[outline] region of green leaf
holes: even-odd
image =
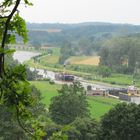
[[[3,54],[4,53],[4,49],[2,48],[0,48],[0,54]]]
[[[19,14],[16,14],[13,19],[13,23],[12,23],[14,26],[14,28],[17,34],[23,38],[24,43],[26,43],[28,40],[27,34],[28,32],[26,27],[26,23],[24,19],[19,16]]]
[[[24,0],[25,4],[30,5],[28,6],[33,6],[33,3],[29,2],[28,0]]]
[[[7,54],[12,54],[17,50],[13,49],[8,49],[10,50],[5,50],[4,53]]]
[[[8,34],[6,38],[6,43],[9,44],[15,44],[16,43],[16,39],[15,35]]]

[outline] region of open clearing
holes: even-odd
[[[93,65],[98,66],[99,64],[99,58],[101,57],[97,56],[73,56],[75,57],[71,57],[69,60],[71,64],[76,64],[89,65]]]
[[[91,117],[92,117],[98,120],[106,113],[117,104],[121,102],[119,100],[105,97],[95,97],[91,96],[93,97],[88,97],[89,106],[90,114],[91,112]],[[46,104],[46,105],[48,108],[52,97],[57,96],[58,94],[57,90],[58,90],[63,86],[61,85],[56,85],[58,84],[50,85],[49,82],[45,81],[34,81],[32,82],[31,83],[31,84],[36,86],[40,91],[42,95],[43,99],[42,98],[42,102]]]

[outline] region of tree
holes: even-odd
[[[49,108],[50,115],[53,121],[57,122],[56,123],[64,125],[64,124],[68,124],[72,122],[77,118],[75,117],[84,117],[89,115],[88,107],[88,103],[86,99],[86,95],[84,89],[79,82],[74,82],[73,84],[69,85],[63,85],[61,90],[57,91],[59,92],[59,96],[53,97]]]
[[[109,54],[109,48],[105,47],[103,47],[100,51],[99,53],[100,57],[100,65],[103,65],[108,66],[108,62]]]
[[[70,124],[71,128],[65,133],[68,135],[68,139],[71,140],[75,140],[73,139],[80,140],[95,140],[96,138],[97,133],[98,129],[98,124],[94,119],[88,118],[77,118],[74,122]]]
[[[0,19],[0,31],[1,29],[0,38],[1,45],[0,48],[0,76],[1,78],[4,74],[4,65],[5,61],[4,57],[6,53],[7,54],[13,52],[12,50],[5,50],[5,45],[11,43],[15,43],[16,41],[16,35],[18,35],[22,37],[24,42],[28,41],[27,40],[27,32],[25,22],[20,16],[19,14],[18,7],[22,1],[23,3],[24,1],[25,5],[33,5],[27,0],[3,0],[0,4],[0,14],[1,12]]]
[[[71,56],[73,55],[72,47],[70,42],[68,41],[64,41],[62,44],[62,46],[60,50],[60,55],[59,62],[60,64],[64,64],[67,59]]]
[[[132,74],[134,71],[136,67],[136,63],[139,62],[140,58],[140,43],[139,38],[133,37],[133,36],[131,37],[119,37],[108,40],[103,43],[103,46],[99,53],[100,57],[100,65],[105,66],[103,65],[110,67],[116,72],[123,73],[127,73]]]
[[[116,107],[111,110],[106,114],[103,117],[101,121],[101,124],[99,134],[99,140],[136,140],[140,139],[140,105],[133,104],[129,104],[123,103],[122,104],[118,104]]]
[[[27,0],[3,0],[0,4],[0,44],[1,42],[0,51],[0,107],[4,107],[3,113],[7,112],[8,117],[4,120],[1,120],[6,122],[11,121],[11,125],[10,129],[7,130],[9,135],[6,136],[2,134],[0,136],[7,140],[11,139],[10,134],[11,136],[15,134],[14,131],[18,127],[19,131],[17,129],[16,133],[25,131],[28,136],[29,136],[29,139],[40,139],[45,133],[42,126],[39,121],[39,117],[34,118],[36,117],[34,116],[32,108],[37,106],[38,103],[36,99],[32,94],[32,89],[30,85],[27,81],[26,72],[25,66],[21,65],[8,65],[10,64],[5,65],[5,55],[10,54],[14,52],[14,50],[10,50],[7,46],[12,43],[16,43],[16,37],[17,35],[23,38],[24,43],[28,40],[27,35],[26,25],[24,20],[20,17],[19,13],[18,8],[21,2],[26,5],[33,5]],[[16,137],[12,139],[20,139],[19,137]],[[5,128],[5,125],[3,125],[3,128]],[[2,127],[1,130],[3,131]]]
[[[99,66],[98,69],[98,74],[102,76],[103,77],[109,77],[111,74],[111,69],[109,67],[105,66]]]
[[[9,127],[12,129],[7,129],[9,134],[15,134],[18,131],[16,131],[13,133],[13,130],[16,130],[17,125],[18,125],[20,131],[26,133],[28,136],[29,137],[39,138],[45,135],[44,128],[41,124],[43,122],[44,124],[44,120],[40,120],[40,116],[44,114],[45,110],[43,105],[40,102],[41,99],[39,93],[35,88],[30,86],[26,79],[26,70],[25,66],[20,65],[20,66],[11,67],[10,69],[5,69],[5,75],[2,80],[0,78],[0,86],[1,84],[0,90],[1,88],[3,92],[0,92],[0,96],[1,106],[5,106],[5,112],[9,113],[10,114],[9,118],[6,119],[5,122],[6,123],[11,121],[12,122],[11,126],[12,124],[16,124],[16,125]],[[1,128],[3,132],[5,130],[5,126],[4,126]],[[20,129],[22,129],[24,129],[22,131]]]
[[[17,121],[15,121],[15,119],[13,118],[15,118],[13,113],[11,112],[9,108],[3,105],[0,105],[0,125],[1,123],[0,132],[0,139],[8,140],[12,139],[10,140],[18,140],[18,139],[22,140],[26,139],[28,140],[27,136],[22,128],[19,126]]]

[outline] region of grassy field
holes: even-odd
[[[98,120],[99,120],[101,116],[102,116],[106,113],[118,103],[120,103],[120,101],[116,99],[113,99],[105,97],[88,97],[89,107],[90,112],[92,117]],[[42,98],[42,102],[46,104],[47,107],[49,107],[50,102],[51,98],[58,95],[57,90],[61,88],[63,86],[61,85],[50,85],[48,82],[44,81],[34,81],[30,83],[33,85],[34,85],[41,91],[43,99]]]
[[[84,77],[90,77],[90,79],[86,79],[86,80],[90,80],[95,82],[96,81],[110,84],[119,85],[127,86],[132,84],[133,78],[133,76],[131,75],[117,74],[113,73],[110,77],[104,78],[100,77],[102,76],[97,75],[97,73],[93,71],[91,74],[91,69],[87,71],[83,71],[70,69],[67,69],[65,72],[78,76],[86,78]],[[53,54],[51,55],[47,55],[40,57],[40,62],[33,62],[35,61],[31,60],[28,61],[24,63],[27,64],[31,67],[39,68],[44,69],[46,69],[52,71],[63,72],[63,65],[58,64],[59,57],[60,53],[60,48],[52,47],[53,48],[48,48],[53,50]],[[97,56],[77,56],[69,58],[70,63],[75,65],[78,66],[83,66],[87,67],[84,69],[88,69],[88,67],[96,67],[98,65],[99,61],[99,57]],[[136,82],[135,83],[136,86],[140,87],[140,78],[135,79]],[[72,66],[71,64],[70,66]]]
[[[89,65],[93,65],[98,66],[99,64],[99,56],[74,56],[73,58],[72,56],[69,60],[71,64],[76,64]]]
[[[45,103],[48,108],[52,97],[56,96],[57,95],[58,95],[57,89],[58,91],[61,87],[61,85],[55,85],[57,84],[52,85],[48,83],[50,82],[42,81],[32,81],[31,84],[38,88],[40,91],[42,95],[42,103],[43,101],[44,105]]]
[[[59,57],[60,56],[55,56],[51,55],[53,56],[45,56],[41,57],[40,62],[41,63],[45,64],[48,63],[54,63],[52,64],[58,63]]]
[[[111,77],[103,78],[104,83],[105,82],[107,82],[112,83],[110,82],[114,83],[113,82],[117,84],[126,85],[131,85],[133,80],[133,76],[131,75],[117,74],[112,74],[112,76]]]
[[[58,63],[59,59],[60,52],[60,48],[57,48],[53,47],[55,48],[50,48],[48,49],[53,51],[54,52],[50,55],[46,55],[40,58],[40,64],[41,62],[44,66],[45,63],[51,63],[55,64]]]

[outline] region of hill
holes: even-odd
[[[37,42],[41,44],[50,44],[61,45],[62,42],[66,40],[70,41],[70,42],[74,43],[81,39],[81,38],[85,38],[85,37],[92,41],[96,41],[101,40],[108,38],[110,38],[116,36],[124,36],[137,33],[140,33],[140,26],[136,25],[126,24],[114,24],[110,23],[94,22],[86,22],[88,23],[69,24],[62,24],[58,23],[54,24],[42,23],[44,24],[31,23],[27,23],[27,27],[29,31],[29,37],[30,43],[34,44]]]

